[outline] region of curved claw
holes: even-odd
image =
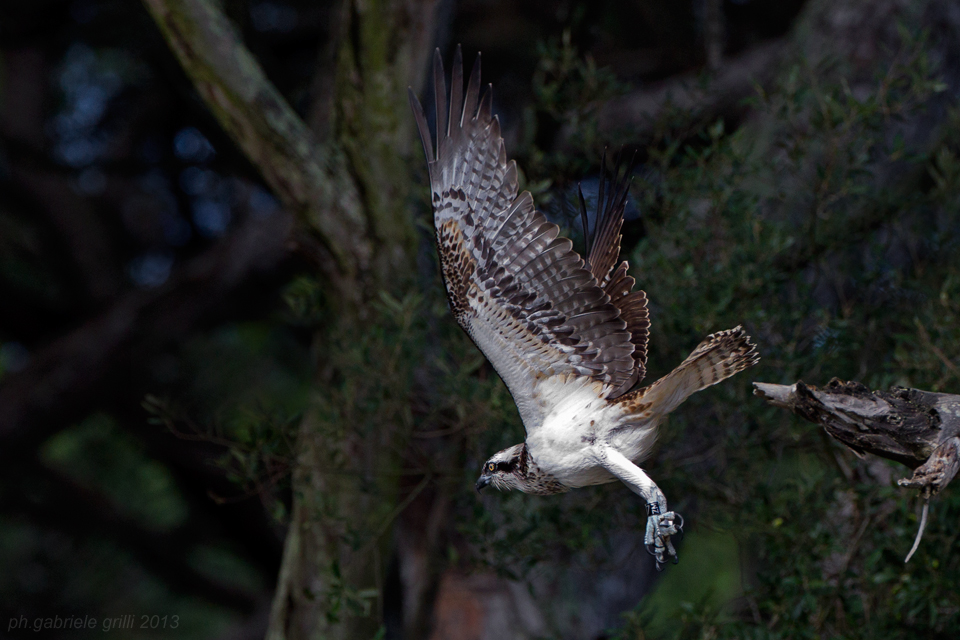
[[[682,530],[683,518],[673,512],[668,512],[661,514],[651,514],[648,518],[644,542],[647,552],[655,557],[657,569],[661,570],[668,556],[674,564],[678,563],[677,553],[670,539],[672,535],[678,534]],[[679,517],[679,528],[674,520]]]

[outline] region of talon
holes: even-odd
[[[655,557],[657,570],[662,571],[668,557],[673,564],[678,564],[679,560],[677,552],[671,540],[672,536],[683,534],[684,519],[681,515],[673,512],[651,513],[648,518],[644,540],[644,545],[647,552]]]
[[[678,532],[674,519],[679,516],[670,511],[663,513],[653,513],[648,517],[646,531],[644,539],[645,548],[649,554],[655,557],[657,571],[662,571],[668,557],[674,564],[678,563],[677,553],[670,538]],[[682,518],[680,520],[682,527]]]

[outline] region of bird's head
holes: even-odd
[[[484,463],[480,476],[476,484],[478,492],[488,485],[492,485],[501,491],[515,489],[524,490],[527,470],[527,459],[525,445],[519,444],[500,451],[495,454]]]

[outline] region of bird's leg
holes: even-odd
[[[651,478],[639,467],[614,448],[609,446],[600,446],[597,450],[599,463],[622,481],[633,491],[645,499],[647,512],[647,522],[644,542],[647,549],[656,558],[657,569],[661,570],[668,557],[675,563],[678,561],[677,553],[669,537],[682,532],[683,520],[679,514],[668,510],[666,498]]]
[[[646,510],[648,516],[644,541],[647,551],[655,556],[658,570],[662,570],[662,566],[669,556],[675,565],[679,560],[676,551],[670,539],[671,536],[676,535],[682,531],[683,519],[679,514],[668,510],[666,498],[656,485],[650,480],[649,495],[643,496],[647,499]]]

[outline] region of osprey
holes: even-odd
[[[759,361],[755,348],[741,327],[709,335],[675,370],[648,387],[630,390],[644,377],[649,323],[645,292],[634,291],[627,261],[618,262],[627,185],[626,175],[605,199],[602,177],[594,227],[588,233],[585,203],[581,191],[580,204],[587,244],[586,261],[572,249],[572,243],[536,209],[528,191],[518,195],[517,165],[507,159],[497,116],[492,116],[492,86],[481,95],[479,54],[464,94],[462,54],[458,46],[453,65],[449,106],[439,49],[435,52],[434,71],[437,131],[435,148],[423,109],[411,89],[409,96],[428,164],[433,210],[442,273],[453,315],[503,379],[517,405],[526,433],[526,441],[496,453],[485,463],[476,485],[543,495],[620,480],[646,501],[647,521],[644,543],[660,567],[668,557],[678,561],[670,537],[682,529],[682,517],[668,509],[666,497],[638,464],[649,455],[661,420],[693,393],[721,381]]]

